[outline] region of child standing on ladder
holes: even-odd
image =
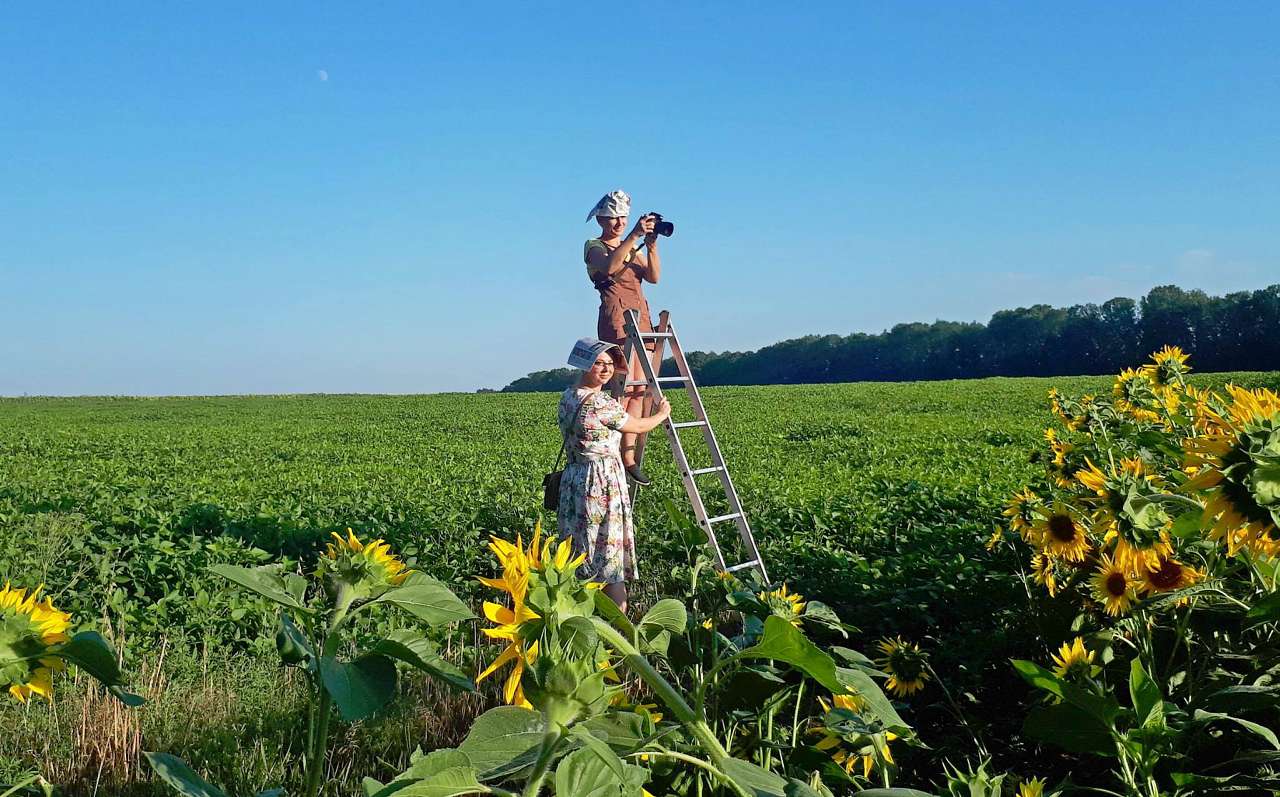
[[[586,219],[596,219],[601,229],[600,236],[587,241],[583,250],[588,276],[601,295],[597,331],[599,339],[616,345],[619,372],[627,372],[623,379],[637,381],[645,379],[637,351],[629,364],[620,362],[626,338],[624,313],[629,309],[637,310],[641,332],[654,331],[649,309],[642,290],[643,282],[658,283],[661,267],[654,217],[648,215],[641,217],[624,239],[631,203],[630,197],[619,189],[601,197]],[[636,462],[637,434],[625,433],[621,442],[622,461],[627,475],[637,484],[648,485],[651,481]],[[645,388],[641,386],[626,387],[622,405],[632,418],[644,417]],[[648,248],[648,255],[638,250],[642,244]],[[655,342],[649,341],[646,348],[651,351]]]

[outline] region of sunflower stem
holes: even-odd
[[[316,690],[319,694],[319,701],[315,711],[309,736],[311,742],[307,755],[307,775],[303,794],[309,797],[317,797],[321,789],[327,750],[327,740],[332,717],[332,697],[325,687],[318,668],[314,676]],[[350,585],[343,583],[339,587],[332,616],[322,644],[322,657],[329,657],[336,653],[340,638],[337,632],[347,617],[354,599]]]
[[[537,797],[548,774],[555,750],[564,734],[562,727],[554,723],[546,732],[543,737],[538,757],[533,771],[523,791],[523,797]]]
[[[25,780],[17,783],[0,795],[0,797],[10,797],[17,794],[28,786],[40,779],[40,773],[36,772]]]
[[[610,624],[601,618],[593,616],[592,620],[599,636],[619,653],[630,669],[645,682],[666,705],[712,759],[712,763],[718,767],[730,756],[711,730],[704,718],[692,708],[680,693],[658,672],[629,640]]]

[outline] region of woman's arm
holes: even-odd
[[[647,267],[644,276],[645,279],[652,284],[657,284],[659,280],[661,271],[661,262],[658,249],[658,236],[655,234],[649,234],[645,236],[645,242],[647,246],[647,251],[646,255]]]
[[[605,253],[599,248],[593,248],[588,257],[588,264],[597,272],[603,270],[606,276],[612,277],[620,273],[626,266],[630,255],[645,236],[652,234],[655,222],[651,216],[645,216],[638,221],[631,231],[605,260]]]
[[[638,434],[647,433],[660,424],[670,415],[671,408],[669,403],[664,397],[653,415],[642,418],[629,417],[626,423],[621,426],[620,431],[625,433]]]

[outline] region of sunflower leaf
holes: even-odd
[[[764,623],[764,633],[757,644],[737,654],[735,658],[771,659],[784,662],[802,671],[834,694],[842,694],[847,690],[837,675],[835,663],[831,656],[819,649],[788,621],[776,616],[769,616]]]
[[[313,612],[295,595],[297,589],[296,582],[287,582],[280,572],[278,566],[268,565],[252,568],[226,564],[217,564],[209,567],[210,572],[225,578],[274,602],[309,614]]]
[[[837,668],[837,676],[849,691],[854,692],[865,701],[868,712],[874,716],[888,729],[903,737],[913,736],[913,732],[896,711],[891,702],[878,683],[863,670],[848,668]]]
[[[737,786],[755,797],[786,797],[787,783],[781,777],[750,762],[731,757],[719,762],[719,766],[725,776]]]
[[[389,603],[398,607],[431,625],[441,625],[455,621],[475,619],[475,614],[441,582],[424,574],[415,572],[400,586],[390,589],[370,603]]]
[[[1280,750],[1280,740],[1272,730],[1257,723],[1223,713],[1195,710],[1193,717],[1193,721],[1207,723],[1219,720],[1232,722],[1266,740],[1275,749]]]
[[[332,657],[324,656],[319,660],[319,668],[324,687],[332,698],[344,720],[354,722],[371,716],[383,707],[394,695],[396,684],[396,670],[393,661],[384,655],[369,653],[349,662],[342,662]]]
[[[203,779],[181,759],[170,754],[151,752],[144,752],[145,757],[158,777],[184,797],[226,797],[224,792]]]
[[[545,731],[545,725],[540,713],[515,706],[500,706],[486,712],[476,719],[467,736],[457,749],[467,755],[484,780],[509,774],[534,763]]]
[[[53,651],[55,655],[77,666],[106,686],[111,694],[129,707],[137,707],[145,703],[144,698],[122,690],[123,678],[117,662],[117,657],[111,645],[102,635],[95,631],[84,631],[79,633]]]
[[[369,652],[384,655],[402,662],[445,682],[458,689],[472,692],[477,691],[474,682],[464,673],[452,664],[440,657],[434,644],[427,639],[411,631],[396,631],[375,645]]]
[[[1064,700],[1087,713],[1107,728],[1111,727],[1121,710],[1118,702],[1110,694],[1104,697],[1091,694],[1059,678],[1052,672],[1032,662],[1024,660],[1012,660],[1013,666],[1028,683]]]
[[[1152,680],[1143,667],[1139,658],[1132,660],[1129,685],[1131,697],[1136,718],[1136,722],[1139,727],[1145,726],[1149,723],[1162,721],[1163,715],[1163,699],[1160,687]]]
[[[1089,753],[1111,757],[1115,757],[1115,748],[1110,729],[1087,712],[1066,702],[1033,708],[1024,721],[1022,730],[1027,736],[1059,747],[1070,752],[1081,754]]]

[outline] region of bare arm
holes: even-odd
[[[645,279],[652,284],[657,284],[659,280],[661,271],[661,261],[658,248],[658,236],[654,234],[645,235],[645,242],[647,246],[646,261],[647,265],[644,276]]]
[[[642,418],[629,417],[627,421],[619,430],[625,433],[640,434],[647,433],[660,424],[670,415],[671,408],[669,403],[664,397],[653,415]]]

